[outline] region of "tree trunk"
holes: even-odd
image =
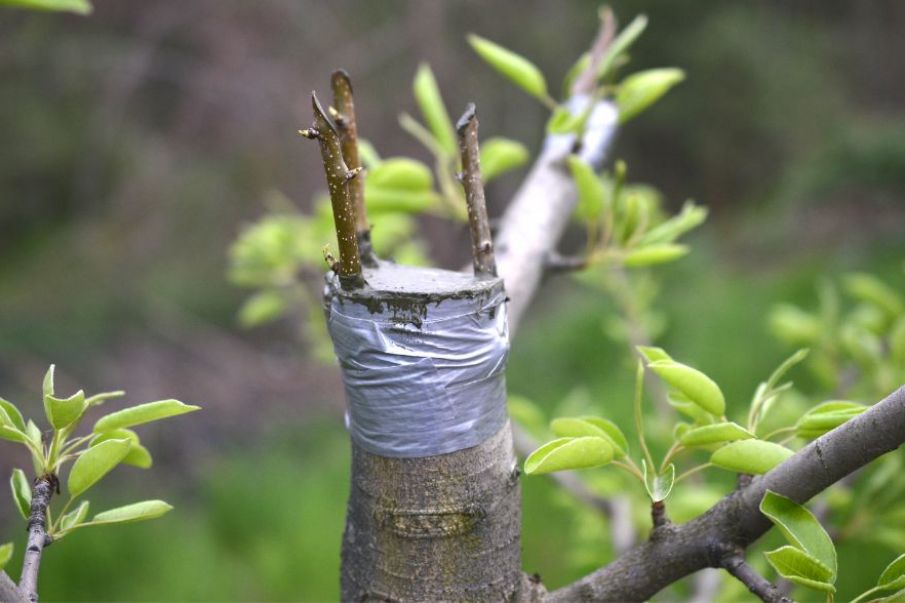
[[[327,281],[328,324],[343,372],[349,406],[349,427],[352,440],[351,486],[342,554],[342,597],[344,601],[439,601],[512,600],[522,582],[520,549],[521,499],[510,423],[506,414],[504,370],[508,347],[508,332],[502,282],[494,277],[477,278],[463,273],[382,264],[364,272],[367,286],[354,290],[343,289],[335,278]]]

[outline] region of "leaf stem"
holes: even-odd
[[[637,364],[635,384],[634,411],[635,424],[639,442],[649,467],[653,470],[656,466],[646,442],[643,428],[642,405],[644,370],[642,362],[638,360]]]
[[[697,466],[682,473],[675,479],[675,483],[679,482],[685,478],[690,476],[698,472],[713,466],[713,464],[708,462]]]

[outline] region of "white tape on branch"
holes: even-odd
[[[497,432],[506,421],[505,367],[509,348],[505,295],[500,279],[480,281],[469,275],[438,270],[405,267],[382,263],[378,269],[364,271],[368,287],[350,292],[341,289],[335,279],[328,278],[326,296],[328,326],[342,371],[348,402],[348,426],[352,439],[367,451],[380,456],[413,458],[438,455],[476,446]]]

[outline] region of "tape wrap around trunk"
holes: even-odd
[[[505,369],[509,346],[505,293],[500,283],[476,293],[420,303],[408,300],[403,304],[367,302],[350,298],[328,281],[326,296],[328,327],[341,368],[348,402],[347,422],[351,436],[357,444],[370,453],[383,456],[412,458],[438,455],[476,446],[498,432],[507,419],[506,404]]]

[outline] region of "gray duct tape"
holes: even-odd
[[[507,420],[505,381],[505,368],[509,347],[505,294],[498,281],[495,286],[469,295],[426,302],[414,312],[391,307],[349,298],[328,283],[327,322],[341,368],[348,401],[348,426],[351,436],[359,446],[376,455],[408,458],[438,455],[476,446],[497,432]]]

